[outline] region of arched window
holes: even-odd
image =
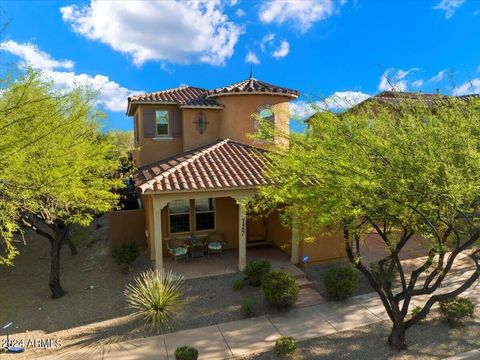
[[[270,121],[273,125],[275,121],[275,116],[272,110],[270,105],[263,105],[258,108],[257,113],[258,111],[258,116],[254,116],[254,131],[258,131],[259,125],[259,121],[260,119]]]

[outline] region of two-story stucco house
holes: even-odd
[[[265,164],[262,146],[249,139],[248,134],[255,133],[258,120],[257,114],[272,121],[276,130],[286,132],[289,128],[289,118],[290,102],[299,96],[298,91],[267,83],[251,77],[246,80],[223,87],[211,90],[188,86],[133,96],[128,99],[127,115],[133,117],[135,143],[138,149],[134,157],[138,170],[134,178],[135,185],[139,192],[145,216],[145,232],[150,256],[157,268],[162,268],[164,257],[168,255],[167,241],[171,239],[212,233],[221,234],[226,249],[238,249],[238,267],[242,270],[246,263],[246,250],[248,245],[265,242],[274,245],[291,256],[292,263],[299,263],[308,258],[312,262],[343,258],[342,242],[334,238],[317,239],[317,243],[303,243],[297,229],[288,229],[281,224],[279,214],[275,212],[262,220],[248,218],[242,201],[254,196],[259,185],[265,182],[262,173]]]

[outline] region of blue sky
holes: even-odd
[[[480,92],[480,1],[472,0],[401,1],[349,0],[306,0],[274,1],[218,0],[205,2],[139,1],[107,1],[101,2],[79,1],[2,1],[3,21],[11,20],[0,40],[0,63],[18,63],[22,66],[28,63],[41,70],[59,86],[67,88],[76,84],[86,84],[100,91],[99,103],[109,114],[108,127],[127,130],[132,128],[132,121],[125,116],[126,100],[128,94],[166,89],[185,84],[207,88],[214,88],[245,79],[253,62],[254,77],[268,82],[300,90],[303,96],[295,104],[294,111],[300,118],[310,112],[309,101],[325,100],[333,106],[348,106],[393,86],[396,90],[433,92],[438,88],[443,94]]]

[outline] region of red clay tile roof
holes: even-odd
[[[242,81],[223,87],[207,91],[207,98],[213,98],[217,96],[228,95],[250,94],[253,93],[268,94],[286,96],[292,98],[296,98],[299,96],[299,92],[296,90],[286,88],[264,82],[256,79],[252,77],[246,80]]]
[[[130,110],[131,108],[131,104],[140,103],[151,103],[176,104],[182,107],[201,107],[220,108],[224,107],[213,99],[206,99],[207,90],[201,88],[189,86],[182,86],[176,88],[144,94],[133,95],[128,98],[128,105],[127,114],[132,115]]]
[[[160,191],[164,192],[175,191],[212,190],[245,187],[256,187],[267,183],[262,174],[267,161],[265,155],[266,151],[249,145],[226,139],[191,151],[179,154],[147,166],[140,168],[134,176],[135,186],[139,188],[142,193],[149,191]]]

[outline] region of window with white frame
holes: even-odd
[[[197,231],[204,230],[211,230],[215,229],[215,206],[213,198],[205,198],[203,199],[195,199],[195,222]]]
[[[170,233],[175,233],[190,232],[190,200],[174,200],[169,203],[169,215]]]
[[[169,115],[168,111],[162,110],[156,110],[155,114],[156,116],[156,135],[159,136],[168,136],[169,134]]]

